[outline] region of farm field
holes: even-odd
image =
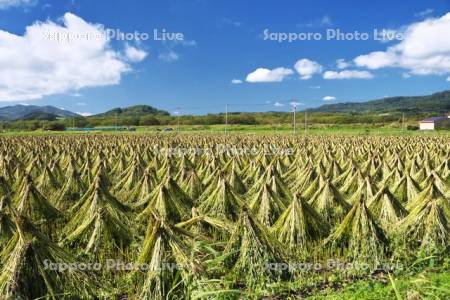
[[[96,298],[123,299],[277,299],[309,297],[313,299],[444,299],[450,295],[449,279],[450,259],[450,135],[443,133],[416,133],[412,135],[366,132],[366,129],[324,135],[318,130],[309,134],[297,135],[274,135],[263,130],[258,134],[182,133],[149,134],[145,131],[126,134],[5,134],[0,140],[0,299],[89,299]]]
[[[141,126],[133,127],[137,131],[130,132],[126,131],[122,132],[108,131],[104,132],[98,131],[50,131],[38,130],[32,131],[6,130],[0,134],[0,136],[28,136],[63,135],[119,134],[148,134],[152,135],[157,134],[171,135],[176,134],[223,134],[227,133],[240,134],[275,135],[294,135],[292,124],[283,124],[279,125],[186,125],[174,126],[170,125],[162,126]],[[298,126],[295,135],[324,135],[351,136],[360,135],[383,136],[450,136],[450,130],[427,131],[411,130],[402,129],[398,124],[385,125],[381,124],[346,124],[340,125],[318,124],[309,125],[306,132],[302,126]],[[170,127],[171,131],[165,131],[163,130]]]

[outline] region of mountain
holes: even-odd
[[[392,97],[375,100],[364,102],[353,102],[330,104],[323,105],[317,108],[308,110],[313,112],[336,113],[392,113],[396,112],[410,114],[416,114],[429,113],[445,115],[450,111],[450,90],[436,93],[431,95],[423,96],[397,97]]]
[[[40,113],[45,113],[57,116],[59,118],[64,118],[80,116],[78,114],[51,106],[22,105],[16,105],[12,106],[0,107],[0,121],[8,121],[21,119],[33,113],[39,112]]]
[[[96,117],[138,117],[148,115],[170,115],[167,111],[161,110],[159,110],[151,106],[145,105],[134,105],[136,106],[131,106],[124,108],[115,108],[104,113],[98,114],[94,116]]]

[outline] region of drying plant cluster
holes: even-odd
[[[4,137],[0,141],[0,299],[45,299],[111,297],[130,299],[198,299],[235,298],[241,295],[272,295],[283,282],[290,287],[305,283],[329,281],[337,276],[358,276],[372,272],[384,263],[409,263],[415,259],[431,255],[440,258],[449,258],[450,226],[450,139],[445,137],[314,137],[233,135],[223,136],[204,135],[200,136],[87,135],[83,136]],[[307,262],[326,263],[330,259],[344,263],[365,263],[371,267],[363,270],[297,269],[278,267]],[[225,151],[192,153],[176,155],[153,150],[164,148],[214,148],[219,145],[228,145]],[[105,261],[120,261],[123,268],[104,268]],[[235,152],[232,147],[262,149],[255,152]],[[79,264],[97,264],[97,268],[81,268]],[[265,151],[271,148],[291,151]]]

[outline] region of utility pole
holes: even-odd
[[[403,112],[402,117],[402,129],[405,130],[405,115]]]
[[[226,104],[225,111],[225,133],[227,133],[228,121],[228,104]]]
[[[304,127],[306,133],[307,130],[307,110],[305,107],[305,118],[304,123],[305,121]]]
[[[296,105],[294,105],[293,119],[294,131],[294,135],[296,132],[296,107],[297,109]]]
[[[177,107],[177,132],[179,132],[180,121],[179,117],[180,119],[180,107]]]
[[[292,102],[291,105],[292,105],[293,113],[293,131],[295,135],[296,132],[296,112],[297,104],[296,102]]]

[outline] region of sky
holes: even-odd
[[[223,112],[228,104],[228,111],[290,111],[294,105],[300,110],[331,103],[372,100],[391,96],[424,95],[450,89],[450,0],[438,0],[386,1],[315,0],[311,1],[173,0],[108,0],[0,0],[0,106],[19,104],[51,105],[87,115],[99,113],[117,107],[145,104],[177,114],[199,114]]]

